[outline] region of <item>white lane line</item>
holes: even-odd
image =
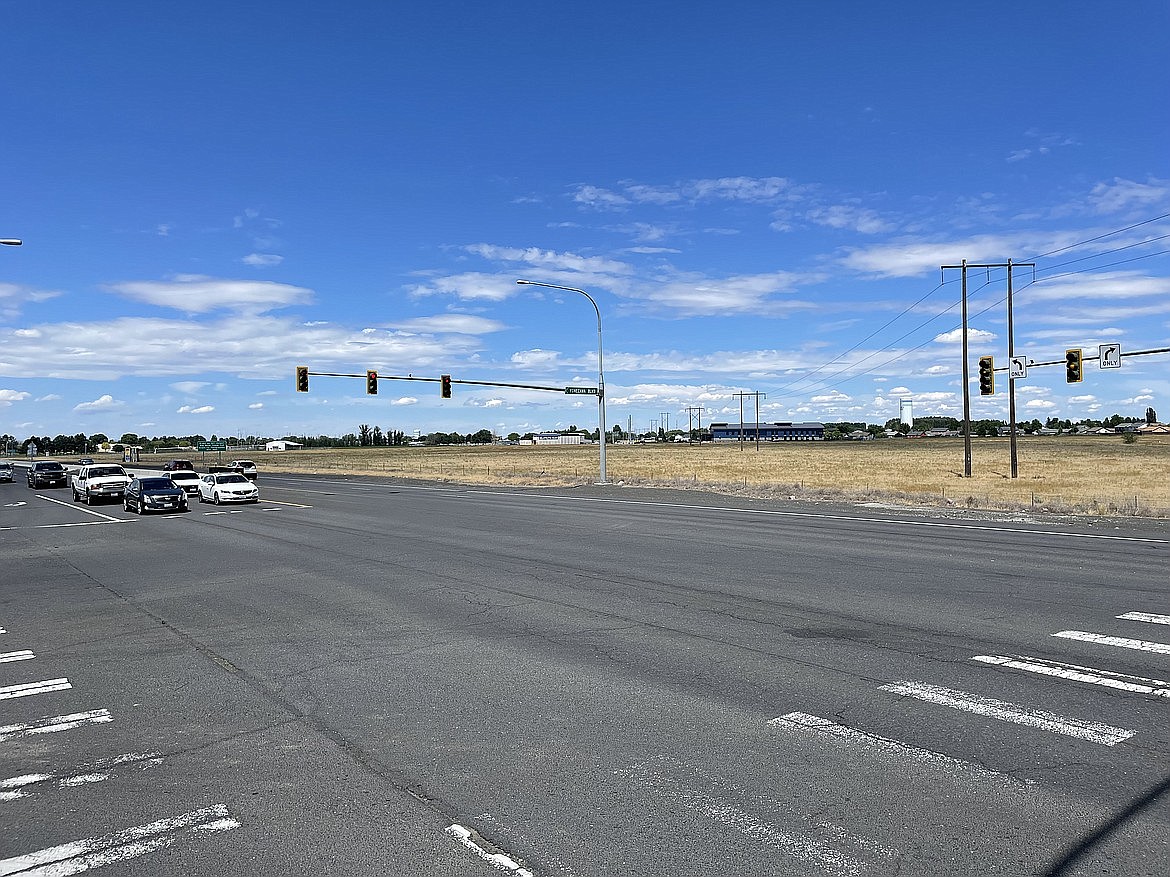
[[[495,869],[511,873],[519,877],[533,877],[533,873],[519,865],[516,861],[501,853],[490,853],[472,839],[477,835],[470,830],[458,824],[453,824],[444,829],[446,833],[456,838],[462,845],[487,862]]]
[[[107,723],[112,722],[112,717],[107,709],[96,710],[43,718],[35,723],[0,726],[0,742],[10,739],[26,736],[58,732],[72,729],[86,723]]]
[[[30,696],[55,691],[68,689],[72,687],[67,678],[48,680],[40,682],[0,687],[0,700]]]
[[[1133,736],[1136,732],[1090,721],[1066,718],[1044,710],[1032,710],[1010,703],[974,695],[961,691],[915,682],[900,682],[880,686],[880,690],[948,707],[998,720],[1036,728],[1103,745],[1113,746]]]
[[[38,498],[73,510],[86,513],[102,519],[109,522],[120,522],[124,519],[117,518],[94,511],[90,508],[78,506],[72,503],[46,496],[38,495]]]
[[[143,771],[162,763],[163,757],[161,752],[153,751],[143,753],[130,753],[101,759],[73,768],[69,775],[63,776],[59,773],[27,774],[0,780],[0,801],[9,801],[28,796],[28,792],[23,790],[27,787],[56,780],[58,788],[65,789],[102,782],[110,779],[115,769],[126,765],[137,764]]]
[[[28,660],[36,657],[31,650],[20,650],[15,652],[0,653],[0,663]]]
[[[0,860],[0,877],[15,875],[22,877],[64,877],[109,864],[124,861],[174,844],[177,833],[183,830],[194,832],[216,832],[238,828],[241,824],[230,816],[227,806],[220,804],[141,826],[137,826],[102,836],[75,841],[26,854]]]
[[[1160,654],[1170,655],[1170,644],[1131,639],[1104,635],[1080,631],[1070,630],[1056,633],[1051,636],[1063,638]]]
[[[0,628],[0,634],[5,634],[7,633],[6,629],[2,628]]]
[[[1126,620],[1132,620],[1150,623],[1166,625],[1170,625],[1170,615],[1164,615],[1140,612],[1129,612],[1124,614],[1116,616],[1116,618]]]
[[[1170,682],[1075,665],[1024,656],[1016,657],[979,655],[971,659],[984,663],[1081,682],[1100,685],[1124,691],[1170,698]]]
[[[920,748],[898,741],[845,726],[824,718],[795,711],[771,720],[768,725],[779,727],[788,726],[808,730],[868,748],[932,763],[989,773],[985,768],[930,750]]]

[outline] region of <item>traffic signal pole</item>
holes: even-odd
[[[1008,356],[1010,363],[1014,353],[1014,328],[1012,308],[1012,267],[1035,267],[1035,263],[1013,263],[1010,259],[1004,263],[969,263],[963,259],[960,265],[943,265],[940,270],[962,268],[962,346],[964,401],[964,476],[971,477],[972,469],[968,343],[967,268],[991,269],[996,268],[1006,268],[1008,277],[1007,312]],[[1009,411],[1011,446],[1011,477],[1015,479],[1018,475],[1015,408],[1015,385],[1009,370]]]

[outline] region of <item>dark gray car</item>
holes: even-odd
[[[68,475],[61,463],[54,461],[42,461],[31,462],[27,474],[27,483],[30,488],[47,487],[66,487],[68,482]]]

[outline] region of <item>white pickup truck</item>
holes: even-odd
[[[127,487],[132,479],[121,465],[111,464],[95,464],[83,466],[71,476],[71,488],[75,501],[83,501],[87,504],[91,504],[96,500],[120,500],[124,497]]]

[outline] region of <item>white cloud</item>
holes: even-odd
[[[208,405],[198,407],[194,407],[185,405],[177,409],[176,413],[181,414],[204,414],[213,412],[215,410],[214,406]]]
[[[1023,407],[1026,409],[1034,411],[1045,411],[1054,409],[1057,407],[1055,403],[1046,399],[1033,399],[1026,402]]]
[[[1170,205],[1170,180],[1163,180],[1151,176],[1146,183],[1142,183],[1117,177],[1110,181],[1097,183],[1088,196],[1096,214],[1109,214],[1157,211]]]
[[[107,289],[134,300],[191,313],[205,313],[222,309],[252,313],[262,313],[278,308],[310,303],[313,298],[312,290],[300,287],[267,281],[221,279],[199,275],[178,275],[167,281],[130,281],[106,285]]]
[[[855,231],[864,234],[876,234],[893,230],[894,226],[881,218],[879,214],[874,210],[847,205],[834,205],[834,206],[814,208],[807,213],[808,218],[817,224],[833,228]]]
[[[406,406],[418,404],[418,398],[406,396],[391,401],[391,406]]]
[[[63,398],[58,394],[53,393],[49,393],[34,400],[38,402],[54,401],[58,401]]]
[[[92,413],[118,409],[124,407],[125,403],[114,399],[110,394],[104,394],[95,400],[87,402],[78,403],[72,410],[79,413]]]
[[[181,393],[192,395],[205,388],[210,386],[209,382],[201,381],[181,381],[168,385],[173,389]]]
[[[264,403],[260,402],[255,402],[257,403],[252,403],[247,406],[251,410],[262,410],[264,407]]]
[[[504,330],[506,325],[496,320],[470,315],[453,313],[419,318],[392,324],[394,328],[405,331],[445,334],[450,333],[472,335],[480,335]]]
[[[633,272],[632,266],[623,262],[597,257],[587,257],[572,253],[564,253],[532,247],[524,248],[514,248],[498,246],[482,243],[465,247],[466,251],[491,261],[519,264],[556,271],[569,271],[586,273],[629,274]]]
[[[31,394],[26,392],[9,389],[0,389],[0,407],[7,407],[14,403],[30,398]]]
[[[243,263],[254,267],[272,267],[280,264],[285,260],[283,256],[274,254],[252,253],[239,260]]]
[[[537,348],[529,350],[521,351],[511,354],[510,361],[514,364],[525,367],[536,367],[557,365],[560,359],[559,351],[544,350]]]
[[[968,327],[968,343],[988,343],[999,337],[994,333],[984,330],[972,328]],[[959,344],[962,340],[962,331],[960,327],[955,329],[938,335],[933,339],[935,343],[948,344]]]

